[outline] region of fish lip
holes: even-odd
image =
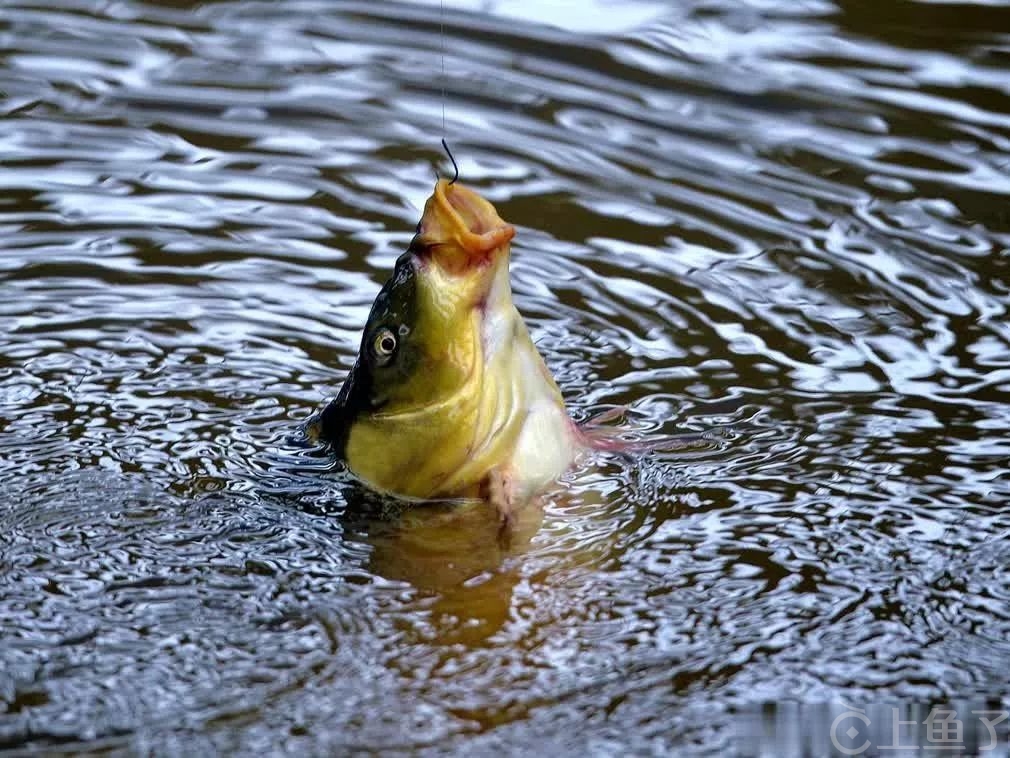
[[[434,260],[449,273],[460,274],[492,263],[503,250],[507,258],[508,244],[515,235],[515,228],[501,219],[492,205],[478,194],[461,185],[439,179],[426,205],[413,245],[418,250]]]
[[[503,223],[495,211],[486,209],[489,204],[478,195],[461,185],[457,186],[442,180],[435,183],[434,194],[438,202],[444,204],[448,211],[461,226],[471,233],[479,235]],[[465,218],[464,214],[471,219]]]

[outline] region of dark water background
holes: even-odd
[[[751,753],[740,731],[763,730],[774,755],[826,755],[832,714],[816,704],[948,703],[1000,709],[1010,693],[1010,433],[1010,4],[994,2],[728,0],[446,3],[443,38],[438,3],[342,2],[138,3],[73,1],[0,5],[0,750],[180,754],[302,752],[326,756],[354,749],[418,749]],[[517,302],[578,419],[620,403],[645,430],[706,432],[716,443],[702,453],[607,461],[576,476],[509,550],[499,547],[482,513],[435,508],[396,516],[348,488],[325,456],[299,439],[298,425],[335,392],[352,360],[370,301],[410,237],[441,157],[442,109],[463,177],[519,228],[512,269]]]

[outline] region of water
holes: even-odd
[[[991,2],[730,1],[547,3],[446,1],[443,38],[438,4],[335,2],[160,4],[79,2],[7,3],[0,12],[0,620],[0,750],[180,754],[436,749],[755,754],[761,730],[772,755],[828,755],[832,704],[929,706],[1006,708],[1010,654],[1010,440],[1010,74],[1010,4]],[[370,302],[411,235],[441,156],[442,111],[464,181],[484,193],[519,230],[512,263],[516,300],[578,419],[624,403],[642,431],[705,433],[713,443],[701,452],[606,460],[577,474],[502,548],[480,510],[439,508],[403,513],[350,487],[328,458],[299,437],[299,424],[335,392],[352,359]]]

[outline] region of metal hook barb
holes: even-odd
[[[445,138],[442,138],[441,143],[453,166],[454,170],[454,178],[448,183],[451,185],[455,183],[459,176],[459,168],[450,150]]]

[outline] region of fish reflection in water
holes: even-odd
[[[434,599],[428,610],[436,616],[448,616],[450,621],[435,622],[456,630],[441,642],[477,642],[500,631],[509,618],[513,589],[521,579],[520,565],[513,559],[527,551],[543,519],[543,507],[533,502],[520,511],[508,539],[503,541],[497,518],[485,502],[432,504],[407,509],[392,507],[396,514],[373,520],[368,525],[367,540],[372,549],[368,562],[369,570],[387,579],[407,582]]]
[[[353,483],[342,489],[341,500],[347,504],[339,517],[352,535],[369,545],[368,569],[387,580],[405,582],[430,599],[429,612],[443,619],[435,624],[446,632],[438,637],[440,644],[459,642],[475,643],[500,632],[513,609],[512,594],[516,585],[525,579],[523,557],[535,548],[536,541],[556,542],[559,535],[539,533],[547,517],[564,531],[566,523],[595,521],[598,529],[606,530],[608,496],[585,485],[594,475],[585,464],[569,474],[552,491],[529,502],[517,511],[513,526],[504,534],[494,509],[481,500],[413,503],[380,495]],[[543,562],[543,571],[590,571],[604,553],[599,543],[591,548],[574,541],[574,549],[561,553],[553,551]],[[581,481],[582,486],[573,489],[572,483]]]

